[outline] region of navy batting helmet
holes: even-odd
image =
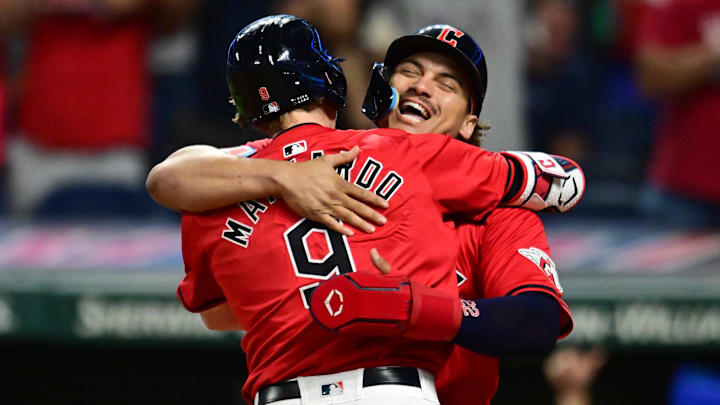
[[[318,33],[306,20],[290,15],[274,15],[257,20],[241,30],[230,45],[228,51],[226,76],[231,94],[238,113],[238,122],[246,125],[254,123],[261,119],[286,112],[316,99],[323,98],[340,109],[346,106],[346,80],[339,63],[341,59],[332,57],[323,46]]]
[[[479,116],[487,87],[487,71],[484,54],[472,37],[461,30],[452,26],[439,24],[427,26],[410,35],[401,37],[393,41],[388,49],[383,63],[376,63],[371,73],[371,77],[362,108],[363,113],[375,122],[382,120],[397,104],[397,92],[389,86],[389,80],[395,68],[402,60],[411,55],[423,52],[436,52],[447,56],[458,63],[466,74],[471,83],[470,95],[471,99],[471,114]]]

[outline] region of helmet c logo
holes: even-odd
[[[464,35],[463,32],[453,28],[444,28],[443,30],[437,38],[439,40],[445,42],[454,47],[456,47],[457,43],[456,39],[458,39]]]

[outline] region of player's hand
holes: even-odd
[[[352,230],[336,220],[340,220],[344,223],[368,233],[374,232],[375,228],[370,222],[380,225],[385,224],[386,218],[369,206],[387,208],[389,203],[370,191],[366,190],[346,181],[338,175],[334,168],[352,162],[360,151],[356,145],[352,150],[333,155],[329,155],[308,161],[291,165],[280,183],[281,196],[291,209],[298,214],[308,219],[318,222],[339,233],[349,236],[353,234]]]

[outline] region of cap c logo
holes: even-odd
[[[443,30],[437,38],[439,40],[445,42],[454,47],[456,47],[457,43],[456,39],[458,39],[464,35],[463,32],[453,28],[444,28]]]

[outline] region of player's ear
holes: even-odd
[[[478,121],[478,117],[476,115],[468,114],[464,118],[458,132],[458,136],[467,141],[470,139],[476,126]]]

